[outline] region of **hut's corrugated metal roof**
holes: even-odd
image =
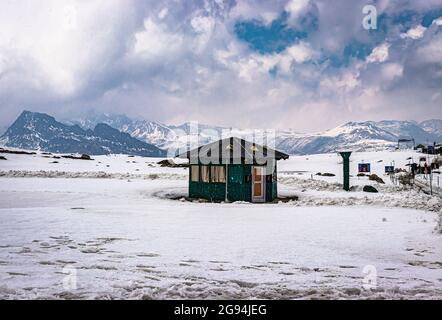
[[[254,161],[259,160],[274,159],[279,160],[283,159],[285,160],[289,158],[289,155],[264,146],[235,137],[232,137],[225,139],[199,147],[181,154],[176,157],[182,158],[204,160],[209,163],[211,159],[244,159]]]

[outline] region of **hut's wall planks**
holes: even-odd
[[[265,163],[269,161],[275,166],[263,165],[263,158],[259,156],[259,150],[264,151],[264,156],[268,154],[268,148],[248,142],[242,139],[233,137],[189,151],[179,156],[180,158],[197,159],[198,165],[191,164],[189,175],[189,198],[206,199],[210,201],[222,201],[226,200],[230,202],[243,201],[252,202],[252,170],[253,166],[262,166],[266,168],[274,168],[273,172],[265,172],[265,178],[264,182],[265,188],[265,202],[271,202],[277,198],[277,185],[276,166],[277,160],[288,159],[290,156],[274,150],[276,156],[272,159],[266,159]],[[224,152],[219,154],[220,161],[213,165],[213,159],[206,158],[213,155],[211,147],[216,147]],[[218,182],[225,180],[221,178],[223,170],[211,169],[216,166],[225,168],[226,176],[226,182]],[[241,153],[233,154],[233,146],[240,146]],[[211,154],[207,151],[207,157],[201,158],[200,152],[208,149]],[[193,169],[197,170],[201,174],[192,175]],[[222,142],[227,142],[229,148],[224,148]],[[245,154],[254,156],[248,159]],[[204,179],[201,175],[202,171],[205,174]],[[208,166],[207,170],[201,166]],[[225,164],[219,163],[228,163],[227,169]],[[208,179],[206,173],[210,173]],[[192,178],[198,180],[193,182]]]

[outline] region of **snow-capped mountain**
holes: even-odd
[[[442,120],[438,119],[431,119],[433,120],[429,120],[421,122],[420,125],[425,131],[437,136],[442,136]]]
[[[94,129],[84,129],[77,125],[71,125],[60,123],[47,114],[24,111],[0,138],[0,144],[10,147],[60,153],[81,153],[97,155],[110,154],[123,154],[158,157],[166,155],[164,151],[155,146],[139,140],[108,125],[103,123],[99,123],[95,125]]]
[[[117,129],[122,132],[130,134],[133,137],[163,149],[166,149],[171,142],[178,138],[173,130],[169,127],[156,122],[141,120],[133,120],[124,115],[117,115],[101,114],[99,115],[92,115],[84,119],[68,120],[64,123],[81,126],[85,130],[94,128],[98,123],[103,123]]]
[[[131,119],[124,115],[115,115],[104,114],[100,115],[91,115],[86,119],[68,120],[64,122],[74,125],[78,125],[85,129],[89,129],[93,128],[99,123],[104,123],[123,132],[130,134],[132,137],[156,146],[164,150],[185,148],[195,144],[206,144],[217,140],[222,135],[222,131],[226,128],[190,123],[186,123],[176,126],[169,126],[156,122],[144,120],[139,120]]]
[[[376,126],[372,123],[368,122],[350,122],[324,132],[307,135],[288,135],[283,138],[278,135],[276,147],[291,154],[307,154],[337,152],[343,150],[365,151],[383,149],[394,147],[396,138],[393,134]]]
[[[282,140],[278,140],[276,146],[285,151],[294,154],[322,153],[335,152],[341,150],[366,151],[384,150],[396,147],[398,140],[404,138],[411,139],[415,139],[415,143],[431,144],[434,142],[442,142],[442,134],[435,134],[435,129],[433,132],[427,131],[418,124],[411,121],[398,121],[392,120],[376,122],[371,121],[361,122],[350,122],[327,131],[309,135],[293,136],[289,136]]]
[[[357,151],[380,150],[397,147],[398,138],[414,138],[417,143],[431,143],[435,141],[442,141],[442,126],[438,126],[442,120],[432,120],[424,122],[425,126],[412,121],[400,121],[391,120],[376,122],[371,121],[361,122],[350,122],[323,132],[308,134],[299,133],[290,129],[277,131],[274,139],[270,138],[268,144],[284,152],[291,154],[308,154],[334,152],[345,149]],[[136,138],[155,145],[163,149],[182,149],[197,144],[201,145],[212,142],[227,136],[237,136],[249,140],[253,140],[254,131],[235,128],[226,128],[201,124],[187,123],[177,126],[169,126],[155,122],[143,120],[133,120],[123,115],[104,115],[96,117],[92,117],[87,120],[80,120],[74,123],[91,128],[98,123],[103,122],[131,135]]]
[[[414,138],[417,142],[426,144],[431,143],[438,140],[440,135],[435,134],[427,130],[420,124],[416,122],[412,121],[407,121],[385,120],[387,121],[373,122],[373,124],[391,133],[399,138]]]
[[[170,126],[156,122],[139,119],[135,120],[123,115],[114,115],[106,114],[89,116],[84,119],[71,120],[60,123],[50,116],[36,113],[24,112],[0,139],[5,144],[22,148],[48,150],[63,152],[75,152],[71,150],[82,150],[86,153],[96,154],[109,153],[121,153],[157,155],[164,154],[163,150],[169,151],[173,154],[195,146],[209,143],[230,136],[241,137],[252,141],[256,131],[198,124],[194,123],[186,123],[176,126]],[[266,144],[289,154],[311,154],[335,152],[342,150],[367,151],[391,149],[396,147],[399,138],[414,138],[416,143],[429,144],[435,142],[442,142],[442,120],[430,120],[419,123],[412,121],[385,120],[378,122],[369,121],[363,122],[350,122],[323,132],[306,134],[296,132],[290,129],[277,131],[275,137],[269,137]],[[105,131],[109,132],[114,128],[114,134],[105,135]],[[144,142],[142,146],[137,145]]]

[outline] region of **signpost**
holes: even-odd
[[[385,166],[385,173],[391,174],[394,173],[395,168],[393,167],[395,166]]]
[[[347,191],[351,190],[350,189],[350,157],[352,152],[340,152],[340,154],[343,159],[343,189]]]
[[[371,171],[371,165],[368,163],[361,163],[358,165],[358,169],[359,173],[370,173]]]

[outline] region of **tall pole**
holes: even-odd
[[[432,179],[433,181],[432,177],[433,179],[433,172],[431,169],[430,174],[430,195],[433,195],[433,184]]]
[[[352,152],[340,152],[340,154],[343,159],[343,188],[345,191],[349,191],[350,189],[350,157]]]
[[[226,172],[225,191],[225,202],[228,202],[228,183],[229,179],[228,172],[228,165],[226,162],[226,167],[225,174]]]

